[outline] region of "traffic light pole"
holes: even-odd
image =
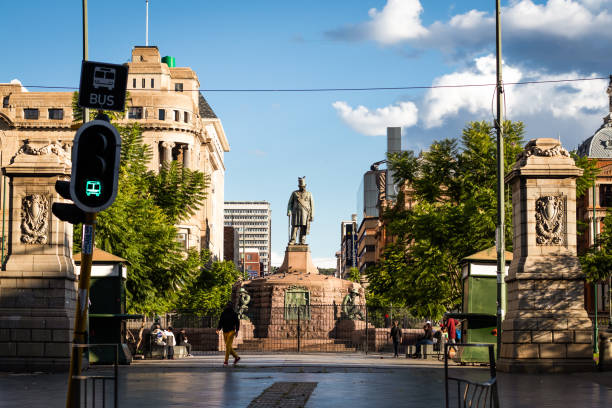
[[[89,298],[90,279],[94,245],[95,227],[97,213],[86,213],[86,218],[83,227],[81,265],[78,288],[77,301],[75,313],[75,321],[69,374],[68,391],[66,408],[75,408],[80,407],[80,381],[74,378],[80,376],[82,368],[83,352],[83,348],[77,346],[86,344],[87,321]]]

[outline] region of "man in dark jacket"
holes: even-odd
[[[424,334],[420,340],[416,343],[416,353],[411,356],[414,358],[420,358],[421,356],[421,345],[426,344],[433,344],[433,332],[432,325],[430,321],[427,321],[424,326],[423,328],[424,332]]]
[[[228,302],[221,315],[216,332],[218,334],[222,328],[225,345],[225,356],[224,365],[227,367],[230,353],[234,358],[234,365],[236,365],[240,358],[234,350],[232,346],[233,340],[239,330],[240,322],[237,314],[234,310],[232,302]]]
[[[402,337],[402,332],[400,326],[399,328],[399,323],[396,319],[396,321],[394,321],[392,327],[390,331],[390,337],[391,337],[393,341],[394,351],[394,357],[398,357],[399,342],[400,344]]]

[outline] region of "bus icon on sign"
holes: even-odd
[[[93,87],[96,89],[101,88],[105,88],[110,91],[114,89],[115,83],[116,70],[114,68],[104,67],[95,67],[94,72]]]
[[[93,195],[97,197],[99,197],[101,193],[101,183],[98,181],[87,181],[86,184],[86,188],[85,192],[87,196],[89,196]]]

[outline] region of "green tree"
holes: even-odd
[[[390,166],[395,172],[397,185],[410,185],[416,203],[410,209],[406,208],[403,195],[399,196],[396,205],[383,215],[389,232],[397,240],[386,247],[379,263],[368,271],[371,293],[383,302],[406,306],[417,316],[437,317],[460,302],[461,296],[461,278],[458,264],[463,257],[493,245],[496,225],[496,133],[491,124],[484,122],[471,122],[463,131],[461,139],[447,139],[433,142],[429,149],[417,156],[413,151],[389,155]],[[524,128],[521,122],[504,122],[505,167],[507,171],[522,148]],[[506,202],[506,219],[510,220],[511,211],[510,196]],[[511,246],[511,224],[506,230],[507,243]]]
[[[591,247],[580,259],[582,268],[586,276],[588,282],[604,282],[609,279],[612,274],[612,213],[608,212],[603,221],[602,231],[599,235],[595,246]]]
[[[435,318],[460,304],[462,290],[459,263],[466,256],[494,245],[497,216],[496,132],[492,124],[482,121],[469,123],[464,129],[460,139],[446,139],[433,142],[429,149],[417,155],[412,151],[389,155],[390,166],[394,171],[398,186],[409,186],[415,203],[407,209],[404,195],[399,195],[395,206],[386,211],[383,215],[388,233],[397,240],[386,247],[378,264],[368,269],[369,288],[372,298],[383,304],[403,305],[409,308],[414,315]],[[523,146],[524,127],[522,123],[506,121],[504,125],[504,173],[508,174]],[[510,189],[506,186],[505,201],[506,237],[506,250],[512,250],[512,210]],[[593,165],[579,158],[575,163],[586,171],[577,181],[582,191],[593,179]]]
[[[224,305],[231,299],[231,293],[233,284],[239,279],[244,277],[241,271],[237,269],[233,262],[229,261],[222,261],[212,262],[209,251],[203,251],[201,254],[201,260],[204,265],[195,279],[191,281],[190,285],[184,287],[177,295],[175,309],[181,311],[202,314],[209,314],[217,312],[223,309]]]
[[[200,276],[200,270],[209,259],[194,250],[185,252],[178,242],[175,224],[191,216],[204,199],[208,180],[202,173],[185,169],[175,163],[162,167],[158,173],[148,170],[147,166],[151,159],[150,148],[144,144],[141,127],[137,124],[126,126],[117,126],[122,138],[122,150],[119,173],[118,194],[112,206],[98,214],[96,229],[96,246],[128,260],[130,264],[127,285],[129,311],[140,313],[161,313],[173,308],[181,291],[192,284]],[[80,248],[80,227],[75,230],[75,248]]]
[[[348,275],[347,280],[358,283],[362,282],[361,281],[361,276],[358,268],[354,267],[350,267]]]

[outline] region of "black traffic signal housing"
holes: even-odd
[[[72,172],[70,186],[70,195],[76,206],[86,212],[92,213],[101,211],[109,207],[113,202],[117,193],[121,140],[118,132],[107,120],[97,119],[86,123],[80,127],[75,136],[72,154]]]
[[[67,203],[52,203],[52,211],[55,216],[61,220],[73,224],[79,224],[85,222],[85,212],[79,208],[75,204]],[[72,200],[70,193],[70,181],[64,181],[58,180],[55,184],[55,189],[61,197],[68,200]]]

